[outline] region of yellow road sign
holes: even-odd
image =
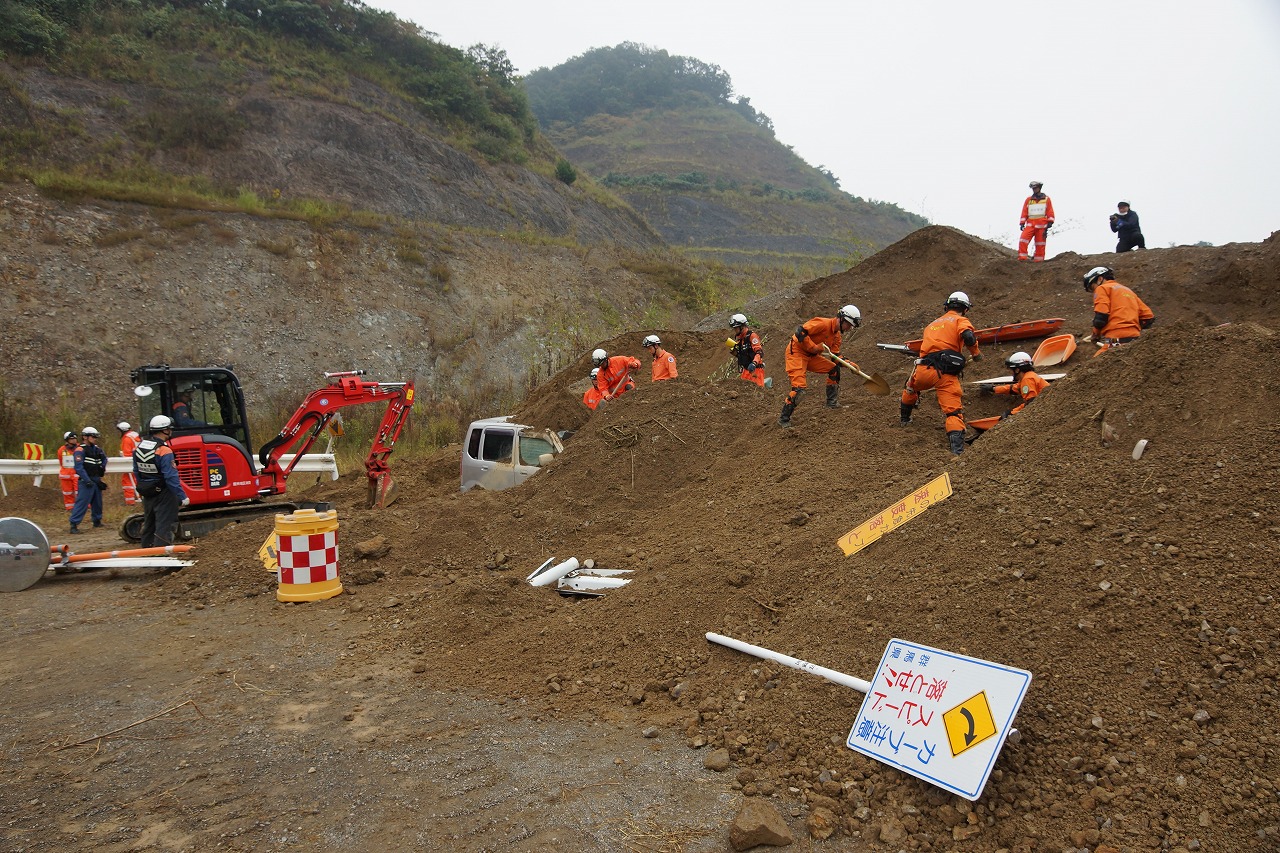
[[[40,460],[44,459],[44,450],[42,445],[38,443],[24,442],[23,446],[24,460]]]
[[[971,697],[943,714],[943,719],[953,757],[958,755],[996,734],[997,730],[985,690]]]
[[[924,511],[931,506],[949,497],[952,493],[949,475],[945,472],[929,483],[861,524],[838,539],[837,543],[846,557],[856,553]]]

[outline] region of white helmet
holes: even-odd
[[[594,366],[590,373],[590,378],[595,379],[599,372],[600,368]]]
[[[597,348],[592,353],[591,357],[593,365],[599,367],[604,365],[608,359],[608,354],[603,348]]]
[[[155,415],[149,422],[149,429],[153,431],[167,430],[172,428],[173,420],[167,416],[163,415]]]
[[[1088,271],[1083,277],[1083,286],[1086,291],[1091,290],[1097,284],[1099,279],[1106,280],[1114,280],[1114,272],[1110,268],[1103,266],[1098,266]]]
[[[642,342],[642,347],[657,346],[661,346],[661,341],[657,335],[652,334],[645,337]]]
[[[748,325],[747,317],[741,313],[734,313],[729,320],[729,326],[732,328],[744,327]]]
[[[841,307],[837,313],[837,318],[845,321],[856,327],[860,327],[860,319],[861,315],[859,309],[855,306],[851,304]]]
[[[91,426],[85,426],[81,431],[82,436],[88,436],[99,437],[100,435],[97,429]]]
[[[1006,360],[1006,366],[1015,371],[1022,369],[1029,369],[1033,367],[1033,360],[1031,356],[1024,351],[1017,351],[1010,355]]]
[[[972,306],[972,302],[966,293],[962,291],[955,291],[950,294],[944,304],[945,308],[959,310],[969,310]]]
[[[126,421],[122,421],[115,425],[118,431],[123,434],[127,432],[131,429],[130,423]]]
[[[67,439],[76,438],[77,434],[73,431],[66,431],[63,435],[63,440],[66,441]]]

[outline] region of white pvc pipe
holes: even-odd
[[[707,640],[767,660],[771,660],[791,668],[816,675],[837,684],[851,688],[865,694],[871,690],[870,682],[796,658],[708,631],[705,635]]]
[[[533,575],[528,578],[530,584],[536,587],[542,587],[554,584],[567,574],[578,569],[580,564],[576,557],[572,557],[547,569],[541,569]]]
[[[568,588],[573,590],[590,591],[618,588],[629,583],[630,579],[614,577],[588,576],[579,575],[571,577],[563,577],[558,587],[562,589]]]

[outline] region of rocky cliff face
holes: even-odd
[[[530,167],[495,164],[449,143],[449,135],[368,84],[354,81],[343,99],[284,96],[263,80],[252,81],[231,106],[248,124],[234,147],[224,149],[151,149],[130,134],[138,122],[172,97],[160,88],[58,77],[42,70],[0,66],[7,83],[0,101],[0,122],[36,137],[56,126],[77,128],[49,157],[69,173],[98,158],[143,162],[157,174],[176,174],[269,199],[317,199],[338,208],[338,217],[320,222],[240,212],[230,203],[217,210],[53,198],[21,179],[0,184],[0,270],[13,329],[1,342],[9,401],[34,412],[57,402],[82,411],[130,414],[126,372],[140,363],[233,363],[242,374],[251,400],[295,400],[315,385],[321,371],[363,367],[376,378],[418,380],[422,399],[489,415],[522,393],[529,382],[631,323],[691,319],[660,283],[618,266],[620,260],[665,248],[660,237],[627,206],[585,185],[568,186]]]

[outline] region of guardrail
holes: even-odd
[[[8,493],[4,480],[4,476],[31,477],[35,486],[40,486],[42,477],[47,476],[57,477],[59,470],[59,463],[56,458],[43,460],[0,459],[0,493],[7,497]],[[338,480],[340,475],[334,454],[330,453],[314,454],[304,454],[293,469],[293,473],[311,473],[328,474],[330,480]],[[108,457],[106,474],[117,475],[132,472],[132,459],[125,457]],[[282,467],[287,467],[294,457],[294,454],[283,454],[280,459]]]

